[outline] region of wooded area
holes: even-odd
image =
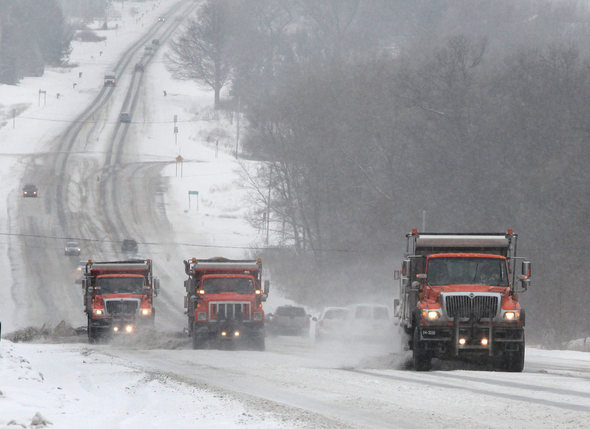
[[[0,84],[16,85],[25,76],[43,76],[46,65],[53,66],[59,66],[67,63],[71,50],[70,43],[73,37],[73,32],[70,26],[66,23],[59,0],[0,0]]]
[[[311,0],[211,1],[201,11],[200,20],[213,9],[227,14],[223,57],[209,56],[210,64],[231,69],[230,94],[245,106],[249,127],[244,145],[255,158],[266,160],[265,166],[247,179],[258,196],[258,209],[250,217],[272,248],[263,251],[276,283],[284,286],[288,296],[301,303],[334,305],[376,298],[387,303],[398,290],[391,271],[400,267],[405,235],[412,227],[433,232],[502,232],[512,227],[521,236],[519,254],[529,257],[534,263],[533,287],[521,297],[527,312],[529,338],[554,345],[589,333],[590,321],[584,309],[590,304],[590,296],[584,293],[590,226],[588,219],[588,167],[590,120],[590,60],[587,47],[590,34],[590,9],[582,2],[482,0],[476,1]]]

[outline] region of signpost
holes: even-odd
[[[175,145],[177,145],[178,130],[177,123],[177,115],[174,115],[174,129],[175,141]]]
[[[196,208],[198,212],[199,206],[199,201],[198,197],[199,193],[198,191],[190,191],[189,189],[188,193],[189,201],[189,210],[190,212],[191,202],[191,195],[195,195],[197,200],[197,206]]]
[[[180,162],[181,170],[181,179],[183,175],[183,166],[182,161],[183,163],[183,157],[180,155],[179,154],[176,158],[176,177],[178,177],[178,165]]]
[[[43,104],[45,107],[46,103],[46,90],[43,90],[39,89],[38,104],[38,106],[41,106],[41,96],[43,93],[44,104]]]

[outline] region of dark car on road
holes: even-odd
[[[273,336],[280,335],[286,335],[308,337],[310,333],[310,322],[311,316],[307,314],[304,308],[299,306],[286,305],[277,307],[275,312],[269,315],[269,321],[267,325],[268,333]]]
[[[131,121],[131,115],[127,112],[122,112],[120,115],[120,122],[126,123],[130,123]]]
[[[33,184],[27,184],[22,188],[23,193],[23,197],[35,197],[35,199],[38,195],[38,191],[37,187]]]
[[[116,75],[113,71],[113,73],[109,73],[105,74],[104,79],[104,86],[116,86]]]
[[[144,70],[144,64],[140,63],[136,63],[135,66],[135,71],[143,72]]]
[[[121,251],[124,253],[129,253],[133,254],[137,253],[138,248],[138,244],[136,240],[132,239],[124,239],[121,246]]]

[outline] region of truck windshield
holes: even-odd
[[[254,285],[251,279],[245,278],[205,278],[203,281],[203,289],[205,293],[214,293],[231,292],[243,294],[251,294],[255,293]]]
[[[505,260],[496,258],[468,257],[449,257],[447,258],[434,258],[430,259],[427,267],[428,283],[432,285],[463,284],[482,284],[494,286],[509,286]]]
[[[122,293],[141,294],[143,293],[144,279],[143,277],[99,277],[97,280],[98,294],[113,294]]]

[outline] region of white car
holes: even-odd
[[[388,306],[379,304],[357,304],[350,307],[347,317],[346,325],[347,333],[351,338],[369,341],[378,341],[382,339],[388,338],[391,334],[393,327],[391,312]]]
[[[322,311],[319,317],[313,319],[316,321],[315,328],[315,340],[318,342],[328,339],[333,339],[341,337],[345,331],[344,328],[349,310],[349,307],[325,307]]]

